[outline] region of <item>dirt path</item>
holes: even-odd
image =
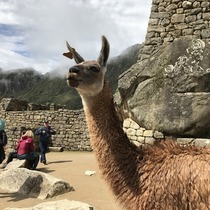
[[[93,152],[51,152],[47,154],[48,165],[44,165],[40,163],[37,168],[41,171],[60,179],[64,180],[74,187],[75,191],[63,194],[56,197],[52,199],[42,200],[34,198],[30,198],[26,196],[17,195],[16,193],[11,193],[0,190],[0,209],[2,210],[7,207],[14,207],[18,208],[29,207],[48,201],[60,200],[63,199],[74,200],[87,203],[95,207],[95,210],[123,210],[117,202],[116,202],[114,197],[105,182],[101,177]],[[86,170],[96,171],[96,174],[89,176],[85,175]]]

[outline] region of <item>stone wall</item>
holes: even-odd
[[[41,126],[43,126],[43,120],[47,119],[50,123],[52,129],[56,131],[56,135],[52,136],[51,147],[61,147],[67,151],[92,151],[85,118],[83,110],[74,110],[60,109],[55,111],[49,110],[21,111],[4,111],[0,110],[0,118],[4,119],[6,124],[6,130],[8,137],[8,142],[7,149],[9,150],[15,148],[17,141],[21,135],[21,131],[22,127],[29,128],[33,130],[37,129]],[[129,118],[124,120],[123,128],[132,142],[138,146],[146,144],[152,144],[156,141],[165,139],[164,134],[160,132],[151,130],[147,130],[144,128],[142,128],[136,123]],[[182,144],[193,144],[201,146],[210,145],[210,140],[208,139],[179,138],[178,137],[177,141]],[[38,137],[35,137],[35,141],[38,146]]]
[[[0,118],[5,119],[6,126],[6,130],[8,137],[8,143],[7,148],[15,148],[16,143],[20,136],[22,127],[31,128],[32,130],[36,130],[41,126],[43,126],[43,120],[46,119],[48,120],[52,128],[52,129],[56,131],[56,135],[52,136],[51,146],[56,147],[61,147],[65,150],[78,151],[78,150],[83,151],[90,151],[91,149],[87,128],[83,110],[74,110],[60,109],[56,111],[47,110],[25,111],[0,111]],[[34,141],[38,141],[37,136]]]
[[[123,128],[124,130],[127,134],[129,138],[135,145],[139,146],[147,144],[153,144],[156,142],[154,141],[164,140],[168,138],[172,138],[182,145],[194,145],[203,147],[204,146],[210,146],[210,139],[200,138],[178,138],[165,136],[162,132],[151,130],[146,130],[145,128],[141,128],[137,123],[133,121],[129,118],[128,118],[124,120],[123,124]]]
[[[210,2],[207,0],[190,0],[186,1],[174,0],[153,0],[151,10],[147,31],[145,39],[145,44],[140,55],[141,60],[148,58],[158,50],[159,46],[165,44],[169,42],[173,42],[176,38],[185,37],[200,39],[210,39]]]

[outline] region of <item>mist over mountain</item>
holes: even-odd
[[[22,93],[27,91],[31,89],[31,87],[35,85],[42,77],[42,75],[38,72],[33,69],[14,69],[16,70],[4,71],[0,70],[0,94],[1,98],[6,97],[16,97],[20,95]]]
[[[82,103],[80,97],[77,92],[74,88],[68,88],[66,81],[65,76],[70,66],[61,69],[57,69],[43,75],[35,70],[30,68],[10,70],[11,71],[3,71],[0,67],[0,100],[3,98],[9,98],[13,97],[18,99],[27,101],[33,103],[40,104],[53,103],[57,104],[64,105],[69,109],[82,109]],[[138,60],[138,56],[141,45],[137,44],[126,49],[123,53],[116,57],[110,59],[107,66],[106,80],[108,80],[114,94],[115,90],[116,91],[118,83],[118,76],[131,67]]]

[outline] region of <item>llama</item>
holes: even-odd
[[[166,141],[150,146],[144,146],[140,148],[132,144],[123,130],[116,112],[113,100],[113,96],[107,82],[104,79],[110,46],[105,36],[102,36],[102,47],[98,59],[93,61],[86,61],[67,43],[68,53],[63,54],[69,58],[74,58],[77,64],[69,69],[67,76],[67,82],[70,87],[76,88],[81,97],[88,127],[91,144],[100,168],[102,175],[109,185],[117,199],[122,205],[124,209],[131,210],[205,210],[210,209],[210,155],[208,149],[189,146],[183,147],[173,141]]]

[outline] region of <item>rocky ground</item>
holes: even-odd
[[[0,209],[15,207],[22,208],[34,206],[41,203],[45,202],[58,200],[65,199],[78,201],[82,202],[87,203],[95,207],[94,210],[122,210],[122,208],[116,201],[114,197],[105,182],[101,177],[93,152],[51,152],[47,154],[48,165],[44,165],[39,162],[38,169],[43,172],[47,173],[55,177],[63,180],[69,183],[74,187],[75,191],[63,194],[51,199],[42,200],[35,198],[30,198],[26,196],[20,195],[16,193],[8,192],[0,189]],[[85,174],[86,171],[96,171],[95,174],[90,176]]]

